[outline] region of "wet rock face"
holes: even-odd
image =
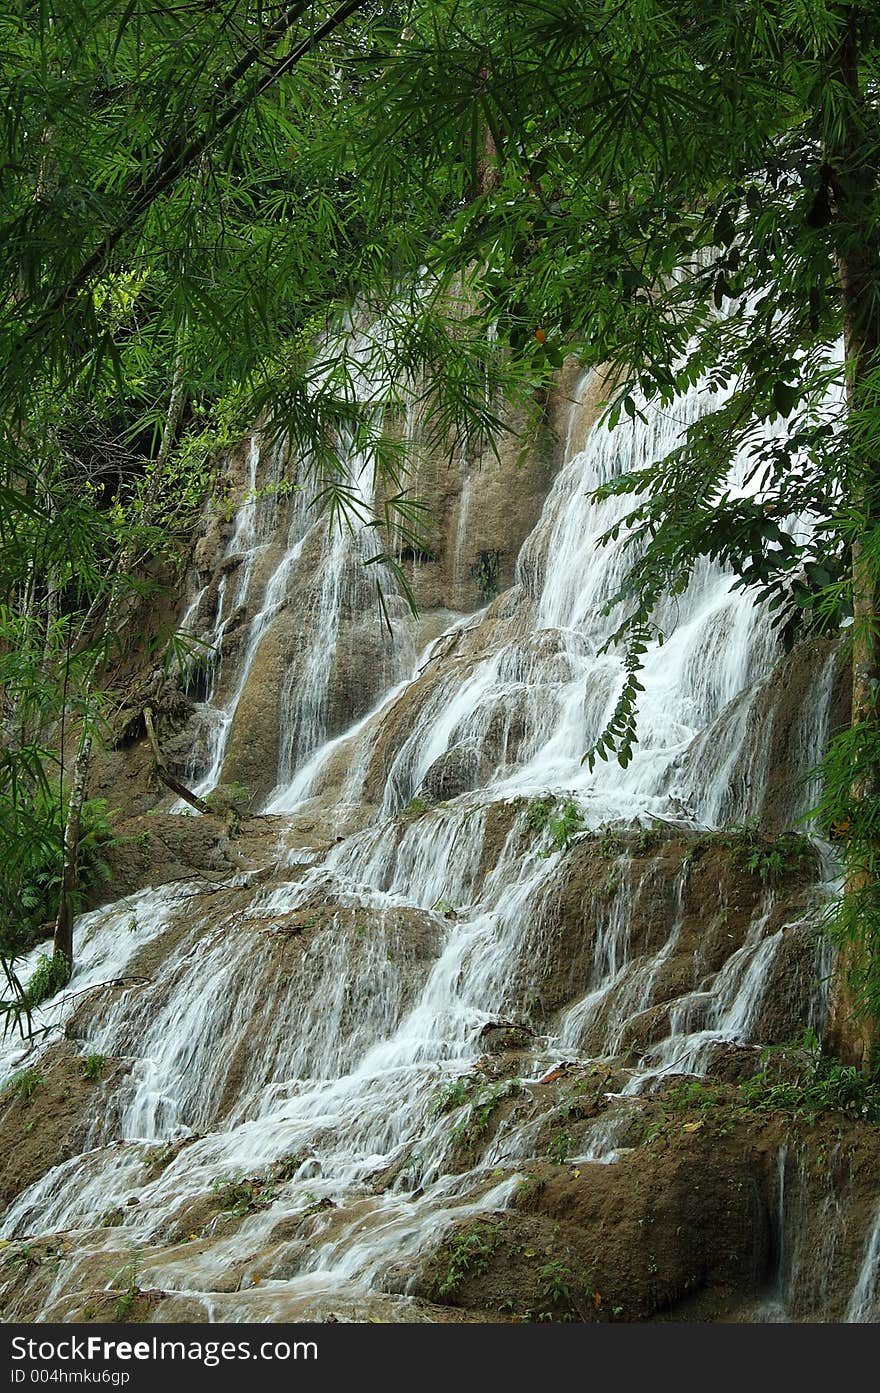
[[[459,744],[448,750],[432,764],[425,775],[416,796],[422,796],[430,802],[443,802],[460,796],[479,787],[487,771],[487,763],[478,751]]]
[[[797,644],[779,659],[750,696],[748,691],[740,698],[745,712],[738,753],[726,770],[726,791],[715,811],[719,825],[757,824],[767,836],[777,836],[796,825],[814,803],[818,790],[815,782],[805,777],[819,760],[828,740],[850,722],[851,676],[845,650],[835,638],[813,638]],[[718,739],[725,714],[695,745],[684,759],[685,772],[704,746]]]
[[[0,1096],[0,1206],[4,1206],[52,1167],[72,1157],[87,1146],[93,1118],[104,1106],[127,1068],[124,1061],[95,1056],[91,1065],[73,1043],[61,1042],[53,1046],[38,1061],[15,1073]]]
[[[115,842],[104,852],[110,878],[93,893],[90,909],[123,898],[149,886],[157,887],[194,878],[220,884],[232,874],[265,865],[265,841],[281,831],[281,824],[268,817],[250,818],[235,813],[231,827],[229,812],[218,798],[216,812],[200,815],[155,813],[118,820],[114,826]]]
[[[814,779],[793,787],[785,772],[802,765],[804,748],[816,747],[815,731],[820,731],[819,750],[851,722],[852,675],[846,643],[831,638],[808,640],[795,646],[770,677],[770,685],[776,699],[773,715],[773,737],[767,757],[768,778],[766,792],[756,818],[769,835],[776,835],[787,827],[794,826],[815,801],[819,786]]]
[[[481,1029],[479,1040],[488,1055],[506,1055],[512,1052],[528,1049],[533,1039],[533,1033],[528,1027],[510,1022],[491,1022]]]
[[[382,910],[322,901],[319,888],[287,907],[305,868],[266,863],[267,830],[276,846],[286,819],[245,818],[235,835],[206,818],[159,817],[149,848],[132,843],[117,875],[154,883],[190,859],[207,877],[217,844],[239,855],[241,884],[230,884],[229,865],[209,893],[180,900],[164,932],[136,952],[127,966],[125,991],[85,998],[67,1028],[71,1038],[47,1073],[66,1097],[90,1040],[101,1032],[133,1073],[108,1073],[99,1106],[74,1089],[61,1107],[37,1113],[28,1165],[8,1175],[7,1199],[57,1161],[60,1148],[119,1147],[139,1055],[160,1047],[149,1035],[156,1012],[196,969],[212,980],[212,1053],[194,1057],[177,1090],[178,1120],[192,1132],[171,1143],[120,1147],[131,1178],[106,1211],[80,1221],[98,1227],[74,1254],[64,1235],[31,1262],[0,1264],[4,1309],[23,1318],[39,1308],[64,1321],[147,1310],[155,1321],[180,1319],[181,1301],[161,1280],[229,1302],[230,1319],[247,1319],[256,1309],[241,1293],[271,1278],[293,1283],[312,1261],[313,1247],[361,1222],[372,1203],[378,1224],[423,1192],[429,1136],[444,1132],[441,1173],[458,1175],[476,1208],[491,1179],[510,1178],[508,1205],[426,1227],[422,1253],[378,1272],[371,1299],[386,1318],[560,1320],[755,1319],[777,1289],[780,1223],[792,1225],[784,1251],[795,1252],[786,1309],[807,1320],[837,1309],[809,1256],[810,1207],[827,1203],[823,1184],[848,1197],[832,1257],[824,1243],[825,1268],[851,1294],[870,1233],[870,1158],[880,1159],[872,1129],[847,1122],[848,1140],[836,1153],[828,1135],[775,1115],[745,1114],[738,1083],[759,1069],[758,1047],[726,1045],[710,1060],[707,1082],[660,1081],[656,1096],[624,1096],[635,1057],[664,1039],[675,1004],[697,989],[700,999],[744,943],[759,913],[766,933],[796,917],[813,868],[798,857],[779,874],[772,896],[734,839],[618,829],[554,852],[548,892],[512,967],[511,1012],[486,1021],[474,1043],[481,1056],[463,1074],[439,1076],[424,1104],[423,1133],[349,1195],[323,1188],[322,1119],[283,1155],[242,1173],[220,1160],[192,1169],[206,1128],[234,1128],[269,1083],[279,1123],[304,1078],[332,1083],[417,1002],[455,918],[405,907]],[[608,941],[608,908],[623,893],[629,909],[618,949],[623,974],[588,1028],[607,1050],[618,1006],[627,1025],[617,1060],[549,1063],[539,1031],[551,1023],[554,1034],[594,981]],[[796,966],[807,945],[797,927],[784,930],[760,999],[763,1040],[801,1020],[811,988]],[[486,875],[503,854],[525,856],[535,829],[520,830],[523,807],[514,800],[485,821]],[[149,1276],[115,1314],[125,1283],[110,1306],[97,1275],[124,1267],[129,1232],[135,1231]],[[779,1199],[779,1159],[789,1145],[787,1201]],[[537,959],[546,1014],[528,996]],[[270,1319],[315,1315],[294,1299]],[[829,1181],[819,1159],[823,1146],[838,1157]],[[191,1295],[188,1318],[205,1319],[201,1296]],[[642,1014],[632,1009],[650,979],[652,993]],[[14,1130],[22,1125],[15,1102],[2,1121]],[[194,1175],[175,1203],[156,1203]],[[402,830],[438,815],[398,818]],[[72,1275],[58,1283],[59,1256]],[[677,936],[659,963],[672,924]],[[313,1196],[304,1209],[297,1185]]]
[[[530,1125],[531,1147],[507,1173],[513,1186],[507,1208],[488,1207],[442,1226],[428,1225],[419,1256],[385,1265],[356,1307],[339,1288],[317,1318],[335,1310],[400,1320],[631,1321],[843,1320],[850,1317],[871,1252],[880,1146],[877,1128],[840,1113],[820,1117],[756,1107],[756,1095],[729,1081],[671,1079],[652,1096],[621,1097],[628,1071],[615,1064],[556,1066],[540,1081],[521,1082],[529,1056],[509,1040],[505,1054],[489,1053],[445,1091],[455,1150],[448,1159],[460,1176],[482,1165],[471,1198],[487,1194],[487,1160],[505,1134]],[[27,1319],[39,1308],[52,1320],[183,1320],[181,1298],[173,1289],[185,1273],[201,1287],[187,1295],[186,1319],[206,1319],[206,1301],[219,1301],[230,1319],[244,1319],[264,1281],[292,1283],[308,1268],[315,1243],[343,1235],[353,1215],[327,1194],[289,1212],[284,1203],[298,1175],[319,1175],[305,1148],[251,1171],[218,1177],[180,1204],[138,1247],[138,1268],[131,1264],[131,1235],[150,1183],[171,1185],[192,1141],[144,1148],[138,1187],[85,1231],[6,1243],[0,1253],[0,1296],[8,1319]],[[373,1199],[361,1190],[352,1213],[363,1221],[371,1205],[418,1202],[408,1191],[406,1158],[401,1165],[374,1176]],[[292,1294],[288,1305],[265,1308],[270,1320],[305,1312]],[[617,1158],[589,1159],[603,1138],[614,1139]]]
[[[650,1150],[622,1157],[615,1165],[580,1164],[563,1168],[544,1164],[528,1171],[512,1211],[454,1229],[411,1286],[413,1293],[469,1306],[512,1310],[526,1320],[643,1321],[674,1312],[693,1297],[714,1298],[716,1309],[730,1308],[736,1295],[753,1297],[767,1279],[772,1253],[772,1227],[761,1167],[744,1152],[719,1157],[714,1147],[684,1137],[661,1152]]]
[[[737,836],[622,830],[581,837],[556,858],[556,868],[533,912],[525,947],[512,974],[511,997],[543,1029],[564,1023],[566,1010],[613,975],[571,1044],[599,1055],[621,1049],[643,1054],[670,1034],[675,1011],[695,1030],[711,1023],[711,987],[734,954],[742,952],[760,915],[765,939],[781,934],[779,944],[762,980],[758,1001],[760,1038],[767,1043],[790,1039],[802,1032],[816,1006],[816,930],[803,923],[812,900],[815,865],[811,851],[798,843],[772,886],[762,882],[760,870],[749,866],[755,847]]]
[[[839,1115],[818,1120],[749,1108],[754,1096],[730,1083],[673,1081],[654,1097],[632,1099],[615,1129],[615,1111],[624,1105],[608,1095],[596,1113],[590,1081],[576,1073],[545,1087],[546,1123],[539,1137],[540,1154],[523,1161],[511,1206],[457,1223],[427,1248],[415,1270],[389,1269],[385,1284],[420,1297],[521,1320],[591,1322],[849,1320],[870,1255],[877,1210],[871,1169],[880,1157],[877,1130]],[[559,1138],[571,1152],[583,1150],[599,1127],[625,1144],[603,1165],[579,1155],[561,1158]]]

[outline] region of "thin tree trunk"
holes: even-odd
[[[880,280],[880,262],[871,247],[871,209],[875,193],[876,173],[859,162],[860,120],[859,53],[852,23],[841,52],[841,74],[850,99],[849,127],[842,161],[843,175],[839,190],[839,216],[844,226],[839,268],[843,306],[847,409],[850,416],[866,407],[867,382],[880,363],[880,325],[875,299]],[[859,1001],[855,982],[864,978],[878,947],[863,933],[839,945],[830,987],[824,1048],[845,1063],[866,1071],[871,1067],[880,1032],[880,1024]],[[880,684],[880,584],[868,550],[860,536],[852,545],[852,681],[851,724],[878,727]],[[873,458],[856,458],[851,481],[851,505],[867,532],[880,522],[880,461]],[[853,849],[861,864],[850,865],[843,894],[855,900],[873,887],[877,877],[853,843]],[[857,803],[874,804],[880,799],[880,768],[874,767],[853,784],[852,795]]]
[[[73,784],[64,831],[62,880],[54,934],[53,949],[56,954],[62,954],[66,960],[70,972],[73,967],[73,928],[77,882],[77,857],[80,837],[83,805],[91,752],[92,740],[91,733],[86,729],[81,740],[73,772]]]

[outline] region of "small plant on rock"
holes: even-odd
[[[525,814],[526,824],[532,831],[542,832],[547,826],[553,810],[553,803],[547,800],[535,799],[529,805]]]
[[[557,1260],[546,1263],[538,1270],[539,1288],[540,1294],[548,1301],[559,1304],[572,1302],[574,1289],[574,1275],[570,1267]]]
[[[491,1225],[479,1222],[461,1229],[454,1234],[448,1245],[448,1265],[444,1277],[436,1284],[436,1294],[441,1297],[448,1295],[457,1290],[467,1275],[480,1275],[487,1271],[498,1241],[498,1235]]]
[[[241,1218],[248,1214],[269,1206],[276,1197],[276,1189],[274,1184],[263,1177],[250,1177],[236,1176],[227,1178],[218,1178],[212,1181],[211,1188],[219,1200],[221,1209],[231,1218]]]
[[[467,1102],[470,1095],[472,1084],[470,1080],[463,1076],[447,1083],[435,1096],[432,1102],[431,1109],[432,1115],[439,1116],[449,1112]]]
[[[11,1075],[3,1087],[2,1091],[3,1095],[13,1094],[22,1102],[28,1102],[36,1091],[44,1087],[46,1082],[45,1077],[35,1069],[29,1068],[17,1072]]]
[[[549,819],[548,828],[555,849],[561,852],[567,851],[576,836],[585,830],[585,823],[577,806],[573,801],[568,801],[564,805],[560,814]]]
[[[559,1129],[550,1139],[548,1150],[549,1157],[555,1164],[563,1165],[571,1154],[575,1145],[575,1140],[571,1132],[565,1129]]]
[[[24,999],[28,1010],[34,1010],[44,1001],[55,995],[66,986],[70,975],[69,964],[64,954],[56,952],[50,957],[42,953],[38,956],[35,968],[24,990]]]
[[[103,1054],[95,1053],[91,1053],[86,1055],[83,1061],[82,1072],[84,1078],[94,1081],[100,1078],[105,1067],[106,1059]]]
[[[128,1262],[112,1277],[113,1286],[121,1285],[122,1289],[116,1301],[114,1314],[116,1320],[121,1322],[126,1320],[131,1312],[137,1298],[141,1293],[141,1289],[138,1283],[140,1260],[136,1252]]]

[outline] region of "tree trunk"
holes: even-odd
[[[876,297],[880,281],[880,263],[872,238],[876,174],[860,160],[859,148],[864,139],[856,34],[852,22],[841,51],[841,73],[849,99],[847,140],[841,152],[838,217],[841,229],[838,258],[843,307],[847,408],[850,417],[868,406],[869,382],[880,362],[880,325]],[[865,530],[852,545],[852,726],[867,725],[877,728],[880,717],[880,589],[877,572],[862,537],[880,522],[880,461],[858,451],[850,481],[850,506]],[[824,1048],[843,1062],[867,1072],[871,1068],[880,1035],[880,1022],[859,1002],[856,983],[868,974],[878,950],[868,927],[839,945],[830,987]],[[871,850],[853,840],[843,895],[854,900],[873,890],[877,879]],[[876,804],[880,796],[880,768],[875,766],[861,775],[851,790],[855,803]]]
[[[87,730],[81,740],[73,772],[73,785],[64,829],[62,881],[54,934],[53,949],[56,954],[63,954],[71,972],[73,967],[73,923],[75,915],[75,898],[77,882],[77,857],[81,827],[82,810],[91,752],[92,736]]]

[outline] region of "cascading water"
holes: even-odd
[[[255,432],[248,445],[244,499],[220,560],[212,610],[198,627],[206,589],[203,585],[181,619],[182,630],[195,623],[196,634],[211,655],[209,688],[203,701],[197,703],[194,755],[186,772],[194,793],[204,798],[220,784],[237,721],[245,728],[253,710],[247,699],[249,684],[267,649],[280,645],[274,664],[288,669],[270,701],[277,734],[277,777],[286,784],[329,735],[331,685],[346,679],[336,671],[349,635],[342,636],[343,620],[373,607],[376,583],[390,593],[386,604],[394,618],[402,620],[406,607],[391,584],[386,566],[367,565],[376,557],[376,539],[372,529],[377,489],[372,460],[341,433],[338,447],[348,477],[345,516],[334,529],[316,511],[316,503],[328,484],[306,459],[295,463],[293,482],[283,479],[283,452],[277,443],[261,462],[261,437]],[[378,691],[404,675],[414,656],[406,622],[400,622],[372,680]],[[365,343],[355,340],[354,357],[366,357],[352,383],[360,403],[382,415],[382,387],[368,371]],[[290,615],[294,601],[297,612],[294,624]]]
[[[124,979],[71,1021],[82,1047],[127,1063],[112,1111],[89,1116],[88,1149],[49,1171],[15,1199],[2,1222],[4,1236],[78,1229],[79,1240],[37,1302],[40,1319],[72,1319],[81,1291],[126,1243],[137,1247],[139,1282],[170,1294],[162,1319],[286,1320],[381,1309],[407,1319],[408,1297],[389,1295],[388,1272],[404,1270],[452,1224],[508,1205],[541,1125],[539,1112],[505,1119],[471,1165],[455,1164],[464,1124],[484,1092],[456,1092],[482,1055],[487,1031],[511,1027],[527,1034],[524,1075],[491,1097],[533,1088],[555,1062],[620,1054],[638,1022],[650,1024],[622,1106],[631,1119],[641,1091],[665,1072],[704,1070],[717,1046],[747,1042],[788,923],[768,890],[732,930],[726,903],[701,904],[688,854],[664,869],[667,899],[657,911],[660,870],[628,841],[605,844],[596,830],[624,819],[636,836],[685,836],[729,801],[728,775],[746,714],[766,691],[779,643],[765,616],[719,567],[701,563],[686,591],[656,617],[666,637],[646,652],[638,750],[628,768],[580,762],[612,711],[623,670],[619,653],[597,654],[615,621],[601,612],[630,564],[624,538],[603,550],[597,540],[623,516],[626,500],[591,501],[590,493],[621,469],[663,456],[703,406],[696,387],[682,402],[680,420],[649,412],[612,434],[598,427],[560,470],[539,523],[521,551],[514,588],[431,643],[408,680],[401,677],[408,635],[390,658],[375,704],[341,732],[327,729],[327,685],[351,572],[366,559],[359,530],[320,538],[299,500],[285,517],[286,537],[254,595],[260,550],[270,547],[255,500],[242,511],[226,552],[235,592],[218,594],[213,638],[247,599],[253,615],[234,670],[206,698],[218,732],[199,792],[223,778],[230,737],[260,648],[280,611],[298,601],[305,635],[284,685],[269,865],[205,888],[190,882],[94,913],[79,924],[80,960],[71,990],[93,986],[95,973]],[[554,996],[540,969],[553,937],[565,929],[571,866],[595,844],[605,858],[602,876],[576,897],[587,946]],[[690,981],[670,989],[700,914],[713,935],[732,940],[722,955],[689,963]],[[309,844],[302,818],[320,804],[338,826],[361,805],[368,810],[352,833]],[[600,1119],[578,1159],[614,1163],[624,1144],[614,1119]],[[824,732],[821,714],[800,736],[804,770],[817,760]],[[236,1195],[238,1226],[218,1225],[210,1196]],[[764,749],[752,770],[751,805],[757,807],[770,753]],[[249,455],[249,497],[256,499],[257,437]],[[859,1312],[870,1308],[869,1276],[852,1297]],[[816,698],[828,701],[829,678],[823,669]],[[42,1021],[57,1027],[59,1004]]]
[[[250,625],[238,682],[224,683],[223,649],[228,631],[246,612],[259,559],[268,550],[277,512],[278,492],[271,488],[261,499],[257,486],[261,438],[255,431],[248,444],[245,491],[223,559],[224,569],[217,586],[212,624],[203,640],[209,654],[210,681],[205,699],[196,710],[203,731],[196,743],[197,757],[187,770],[197,796],[203,796],[217,786],[229,732],[239,703],[253,657],[266,628],[280,604],[280,595],[267,592]],[[181,620],[181,629],[186,632],[197,617],[205,590],[203,586]],[[302,509],[298,509],[291,524],[291,533],[301,533],[303,526]],[[277,454],[270,469],[270,484],[276,482]]]
[[[880,1206],[878,1206],[854,1290],[846,1314],[846,1319],[852,1323],[876,1322],[880,1315]]]

